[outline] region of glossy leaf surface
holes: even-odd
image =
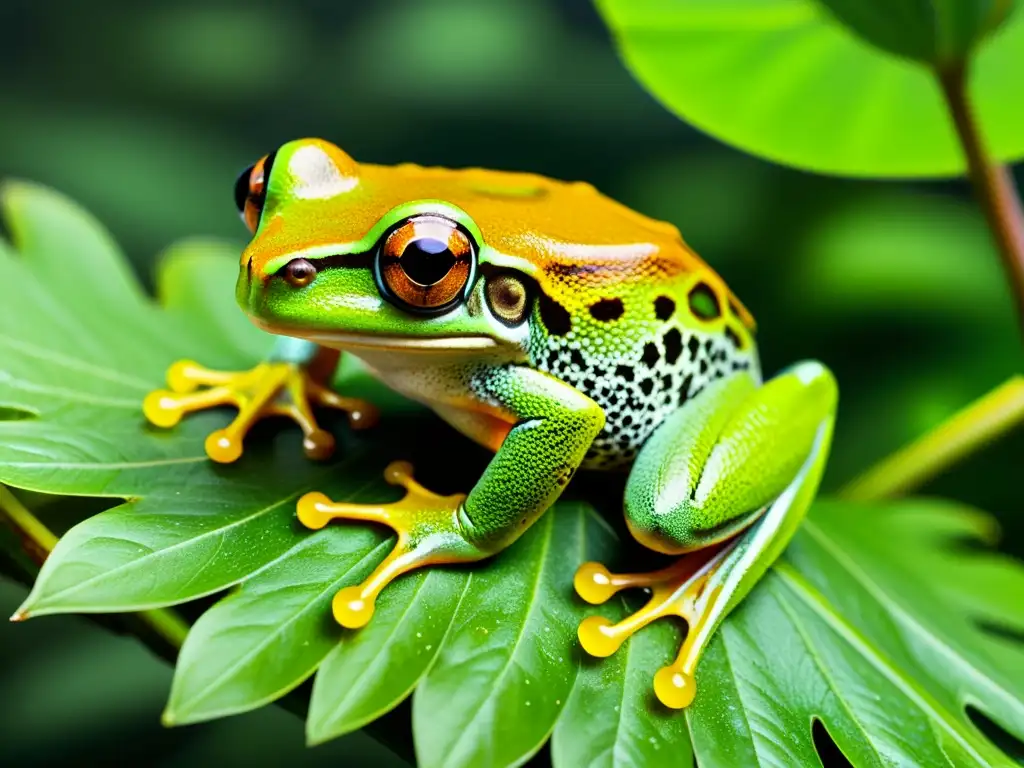
[[[842,25],[831,10],[814,0],[598,0],[597,4],[615,39],[626,63],[646,89],[680,117],[714,137],[768,160],[819,172],[857,176],[940,177],[962,173],[965,162],[934,75],[926,66],[882,51]],[[972,62],[971,95],[991,154],[1002,162],[1024,157],[1024,79],[1009,75],[1024,69],[1024,16],[1016,12],[980,45]],[[909,1],[831,1],[905,44],[907,29],[920,30],[918,23],[907,20],[904,26],[890,22],[893,15]],[[933,3],[914,3],[914,18],[929,11]],[[938,4],[944,7],[986,5],[972,0]]]
[[[841,21],[865,40],[889,52],[937,66],[960,60],[967,56],[982,39],[1004,22],[1014,7],[1013,0],[862,0],[819,0]]]
[[[274,700],[316,674],[306,731],[311,742],[324,741],[370,722],[412,694],[416,752],[423,766],[521,765],[551,738],[555,766],[692,765],[815,764],[811,725],[816,718],[855,765],[912,764],[1003,765],[1007,760],[968,720],[964,708],[971,704],[1014,738],[1024,737],[1023,570],[1018,563],[963,545],[964,539],[992,540],[990,519],[979,513],[931,500],[872,506],[821,502],[780,563],[724,626],[698,670],[699,699],[686,714],[666,712],[651,697],[650,676],[678,650],[679,627],[650,626],[607,661],[583,658],[575,639],[576,625],[588,613],[623,616],[622,602],[587,608],[571,592],[571,576],[582,559],[622,561],[627,553],[584,495],[586,479],[507,551],[487,563],[412,575],[387,588],[372,625],[355,633],[340,630],[328,609],[335,589],[360,579],[391,546],[385,531],[339,524],[311,534],[294,521],[293,500],[314,486],[338,498],[385,501],[397,495],[379,476],[388,459],[412,455],[429,476],[431,453],[444,459],[430,482],[444,493],[464,485],[485,459],[456,435],[407,407],[386,413],[393,425],[356,439],[335,423],[340,455],[325,466],[305,461],[294,429],[261,428],[238,465],[216,467],[202,457],[202,437],[229,417],[221,412],[192,417],[168,432],[145,427],[138,403],[179,355],[230,368],[250,365],[266,347],[230,301],[236,259],[229,248],[199,242],[177,249],[161,271],[162,308],[136,287],[106,234],[85,214],[55,194],[23,184],[5,187],[2,203],[17,247],[0,246],[0,407],[29,417],[0,421],[0,481],[19,488],[129,500],[70,529],[49,558],[21,613],[112,612],[185,602],[235,587],[197,620],[181,652],[166,719],[172,723],[193,722],[251,709]],[[418,459],[407,435],[432,435]],[[109,282],[94,280],[97,269],[109,272]]]

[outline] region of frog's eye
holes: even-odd
[[[440,311],[462,298],[470,278],[474,261],[473,243],[467,234],[453,222],[440,216],[420,215],[406,220],[390,232],[379,249],[376,269],[379,287],[383,295],[410,309],[431,312]]]
[[[529,313],[530,306],[528,289],[525,283],[514,275],[508,273],[504,273],[488,279],[485,290],[488,305],[495,316],[502,322],[510,326],[518,325],[524,321]]]
[[[266,191],[275,154],[270,153],[241,173],[236,181],[234,193],[236,205],[243,220],[251,232],[255,233],[262,213],[266,197]]]

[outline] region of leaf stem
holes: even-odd
[[[57,543],[58,539],[6,486],[0,485],[0,518],[12,528],[22,541],[23,550],[36,566],[41,566]],[[189,629],[189,625],[176,613],[168,609],[151,609],[138,612],[133,615],[147,633],[152,634],[165,648],[152,648],[166,658],[169,652],[172,660],[181,646]],[[22,620],[28,616],[15,614],[11,620]],[[146,642],[152,647],[154,643]]]
[[[840,490],[838,495],[849,500],[869,501],[898,496],[922,484],[959,460],[989,443],[1019,424],[1024,424],[1024,376],[1016,375],[907,446],[884,459]]]
[[[57,543],[57,537],[50,531],[4,486],[0,484],[0,514],[19,537],[22,543],[23,552],[39,567]]]
[[[938,79],[967,161],[968,171],[977,198],[996,243],[1012,288],[1018,311],[1018,318],[1024,331],[1024,211],[1008,167],[995,164],[987,152],[967,94],[967,68],[963,62],[943,68],[937,72]]]

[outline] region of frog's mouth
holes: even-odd
[[[251,318],[256,325],[267,332],[304,339],[325,346],[344,350],[357,349],[388,351],[402,351],[436,353],[493,349],[499,346],[495,339],[482,335],[419,337],[361,333],[308,330],[273,325],[257,318]]]

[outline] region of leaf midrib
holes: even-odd
[[[295,612],[284,622],[278,625],[251,649],[242,655],[190,699],[193,706],[189,708],[181,708],[179,712],[195,711],[195,704],[203,700],[226,679],[260,652],[307,613],[325,594],[336,590],[348,577],[351,573],[359,569],[369,560],[376,556],[381,549],[393,545],[389,538],[376,545],[323,589],[318,590],[313,598],[307,601],[301,609]],[[278,690],[256,702],[256,707],[267,701],[275,700],[286,691],[297,686],[322,663],[322,656],[306,674],[298,677],[291,685],[283,690]],[[213,718],[237,711],[238,707],[227,707],[211,712],[204,712],[204,716]],[[291,549],[292,554],[309,546],[315,541],[315,537],[310,537]],[[250,708],[253,702],[247,702],[246,709]],[[294,588],[298,584],[289,584],[288,588]]]
[[[863,742],[867,744],[875,755],[877,761],[876,765],[886,765],[873,740],[863,726],[860,720],[850,707],[845,697],[841,693],[826,665],[805,630],[803,623],[785,600],[779,599],[781,609],[789,619],[804,645],[805,649],[838,702],[863,737]]]
[[[512,650],[498,675],[494,679],[487,696],[480,702],[472,716],[462,728],[459,736],[448,752],[449,755],[456,753],[484,710],[492,700],[512,665],[513,660],[517,656],[526,627],[530,624],[536,608],[536,600],[541,580],[548,567],[547,557],[554,525],[553,519],[551,515],[552,510],[548,510],[542,517],[542,524],[546,525],[546,529],[543,533],[543,541],[541,547],[541,555],[536,559],[538,564],[530,593],[531,597],[525,618],[517,631],[515,640],[512,646]]]
[[[816,613],[842,638],[881,674],[898,688],[936,722],[982,765],[996,765],[983,759],[978,749],[984,750],[985,746],[972,743],[969,734],[958,728],[958,721],[952,719],[950,713],[911,680],[901,675],[889,659],[883,656],[878,649],[862,636],[846,621],[829,608],[823,595],[815,588],[792,566],[785,562],[777,562],[774,567],[775,571],[797,597]]]
[[[399,629],[408,615],[429,578],[429,574],[417,586],[412,598],[407,604],[387,635],[378,652],[357,678],[356,684],[351,687],[332,709],[329,716],[321,719],[320,723],[330,725],[339,719],[339,711],[343,711],[347,702],[356,694],[366,690],[371,673],[379,664],[380,657],[394,642]],[[442,650],[446,638],[468,589],[471,578],[470,573],[465,580],[460,595],[448,620],[448,624],[428,664],[424,665],[420,672],[404,691],[395,698],[394,702],[379,708],[369,715],[359,718],[353,723],[348,724],[347,732],[374,720],[390,707],[402,701],[412,692],[427,673]],[[323,730],[322,724],[317,730]]]
[[[123,385],[142,392],[149,392],[153,387],[152,383],[144,380],[135,378],[113,369],[101,367],[58,351],[35,345],[29,345],[0,333],[0,345],[5,345],[17,350],[26,356],[47,361],[59,366],[70,370],[89,374],[99,379]]]
[[[804,520],[804,529],[826,549],[833,558],[838,563],[882,605],[886,608],[893,617],[912,632],[962,668],[980,684],[997,692],[1007,701],[1017,701],[1017,698],[969,662],[967,658],[957,653],[947,642],[943,642],[937,634],[928,630],[894,598],[889,595],[881,586],[851,560],[819,526],[809,520]]]
[[[180,541],[168,547],[156,550],[150,549],[148,554],[105,571],[58,592],[50,593],[49,598],[59,597],[65,598],[98,581],[139,566],[154,558],[161,557],[187,546],[204,540],[212,536],[220,536],[235,528],[274,511],[298,496],[302,491],[300,490],[273,503],[260,508],[244,517],[232,521],[226,525],[208,530],[194,537]],[[284,552],[281,557],[275,558],[256,572],[261,571],[288,553]],[[140,542],[133,542],[127,539],[120,539],[137,546]],[[27,602],[26,608],[31,609],[31,604]],[[251,578],[255,572],[243,578]],[[38,609],[33,612],[39,615]],[[123,505],[119,509],[123,510]]]

